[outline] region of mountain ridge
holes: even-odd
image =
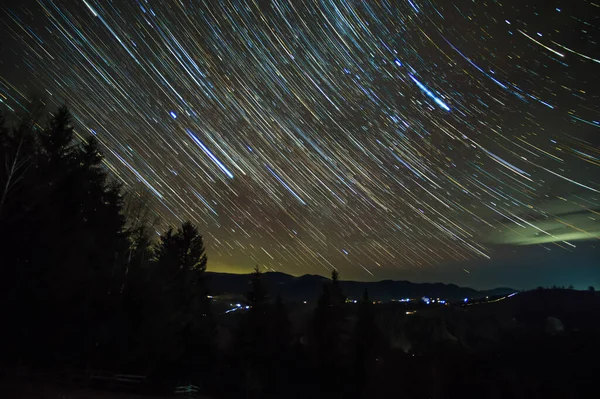
[[[340,281],[344,294],[350,299],[359,299],[366,288],[369,293],[369,297],[374,300],[388,302],[392,300],[399,300],[405,298],[418,299],[425,296],[453,301],[457,301],[466,298],[478,298],[489,296],[505,295],[518,291],[504,286],[488,290],[477,290],[472,288],[438,282],[434,283],[415,283],[404,280],[399,281],[387,279],[375,282],[345,281]],[[272,297],[279,295],[286,301],[312,301],[317,299],[320,295],[323,283],[330,280],[324,276],[307,274],[298,277],[279,272],[265,272],[262,277]],[[235,274],[206,271],[207,275],[210,279],[211,292],[215,295],[224,294],[244,294],[249,290],[250,274]]]

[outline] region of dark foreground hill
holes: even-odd
[[[453,301],[457,301],[466,298],[476,298],[490,296],[506,295],[516,291],[509,288],[497,288],[492,290],[480,291],[466,287],[460,287],[454,284],[432,283],[415,283],[404,281],[383,280],[378,282],[341,281],[341,285],[344,293],[349,299],[359,299],[366,288],[373,300],[387,302],[393,300],[399,300],[403,298],[420,298],[425,296]],[[263,278],[272,296],[280,295],[285,301],[311,301],[317,299],[321,291],[323,283],[327,278],[316,275],[306,275],[298,277],[276,272],[264,273]],[[249,291],[250,275],[207,272],[212,293],[216,295],[223,294],[243,294]]]

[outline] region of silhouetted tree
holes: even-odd
[[[236,351],[239,356],[242,378],[244,382],[245,396],[250,397],[262,397],[273,395],[279,390],[288,389],[284,382],[289,380],[288,372],[290,359],[291,327],[287,310],[279,295],[272,304],[269,300],[268,291],[263,280],[263,275],[257,265],[250,277],[250,289],[246,294],[246,299],[250,309],[243,316],[237,331],[236,344]]]
[[[343,390],[342,379],[345,371],[344,344],[347,334],[344,328],[345,316],[343,307],[345,299],[340,286],[338,272],[333,270],[331,282],[326,282],[316,307],[313,320],[313,345],[315,352],[319,377],[321,381],[321,388],[332,395],[341,395]]]
[[[588,289],[588,291],[593,292],[595,292],[595,290],[594,286],[589,286]]]
[[[267,291],[262,280],[262,273],[257,265],[255,266],[250,281],[251,285],[251,289],[246,294],[246,299],[250,306],[250,314],[254,314],[256,316],[258,314],[264,315],[266,308],[265,308],[268,300]]]
[[[19,304],[20,309],[8,316],[7,322],[15,335],[12,347],[21,357],[40,362],[50,359],[55,363],[79,364],[93,360],[108,341],[114,312],[119,299],[114,288],[119,286],[122,276],[121,259],[126,246],[120,187],[109,182],[107,173],[101,164],[102,159],[95,138],[79,144],[74,138],[71,116],[66,108],[62,107],[50,117],[47,126],[40,130],[33,123],[33,117],[22,117],[20,125],[11,131],[2,129],[0,141],[2,162],[5,167],[0,186],[0,224],[1,228],[0,251],[3,255],[3,263],[11,270],[14,289],[8,290],[7,297]]]
[[[1,178],[0,183],[0,225],[1,227],[2,214],[5,204],[13,193],[19,186],[26,176],[26,172],[33,163],[31,149],[31,141],[32,139],[26,126],[21,126],[11,131],[5,125],[5,117],[0,113],[0,147],[3,151],[0,155]]]
[[[341,284],[339,280],[339,274],[337,270],[333,270],[331,276],[330,295],[333,306],[340,306],[346,302],[346,298],[341,287]]]
[[[135,275],[130,279],[135,282],[138,278],[135,274],[140,272],[140,269],[146,268],[152,257],[152,246],[154,242],[155,230],[159,220],[158,216],[152,210],[150,204],[150,195],[147,190],[142,190],[130,192],[125,198],[124,209],[124,214],[126,217],[126,228],[128,236],[129,246],[127,258],[127,274],[131,273]]]
[[[125,207],[120,185],[111,180],[104,166],[99,142],[94,136],[81,140],[75,138],[71,114],[64,106],[50,116],[46,125],[37,122],[37,107],[32,105],[32,114],[21,117],[21,123],[15,128],[7,128],[0,115],[0,266],[2,276],[0,290],[0,310],[3,314],[0,347],[4,360],[21,360],[27,364],[104,367],[167,374],[164,370],[171,370],[183,378],[208,369],[214,354],[212,341],[214,328],[205,275],[207,260],[203,241],[195,226],[188,222],[162,235],[159,243],[153,245],[155,222],[146,197],[139,195]]]
[[[208,350],[211,346],[213,326],[205,274],[207,259],[203,241],[196,227],[191,222],[185,222],[175,232],[170,228],[160,238],[155,250],[156,255],[155,278],[159,278],[158,296],[155,305],[158,327],[162,332],[155,336],[161,351],[157,372],[171,374],[175,372],[186,373],[192,365],[199,367],[205,365],[208,358]]]
[[[122,366],[134,370],[143,370],[146,365],[145,354],[149,352],[151,334],[149,332],[157,323],[148,323],[157,318],[156,298],[161,297],[160,275],[154,258],[155,234],[158,221],[150,206],[150,199],[147,191],[136,190],[128,193],[125,197],[123,212],[126,218],[125,229],[127,240],[127,248],[124,261],[124,277],[120,288],[121,296],[121,307],[117,313],[119,328],[122,332],[119,336],[118,343]],[[163,309],[161,304],[158,309]]]
[[[269,372],[270,348],[268,295],[262,279],[262,273],[257,265],[250,277],[251,288],[245,295],[250,308],[241,321],[237,335],[237,349],[240,353],[245,392],[247,397],[262,397],[267,388]]]

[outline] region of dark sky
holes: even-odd
[[[51,107],[65,102],[72,110],[80,137],[95,135],[104,146],[106,165],[128,190],[148,191],[157,214],[168,224],[190,219],[203,231],[209,248],[209,269],[235,272],[248,271],[255,265],[292,274],[328,274],[336,267],[343,278],[360,280],[401,279],[454,282],[475,287],[506,285],[519,288],[556,284],[599,285],[600,189],[600,6],[594,2],[468,1],[167,1],[25,0],[3,6],[0,13],[0,96],[9,112],[23,112],[31,95],[44,97]]]

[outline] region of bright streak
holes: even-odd
[[[556,42],[552,41],[554,44],[564,49],[581,57],[592,61],[598,63],[600,63],[600,60],[593,58],[578,52]]]
[[[418,7],[412,2],[414,1],[409,0],[408,1],[411,6],[415,11],[417,13],[421,12],[420,11]]]
[[[564,54],[561,53],[549,47],[538,41],[524,32],[520,30],[518,30],[519,32],[537,44],[554,53],[559,56],[564,58],[565,57]]]
[[[281,179],[269,166],[265,164],[265,166],[269,171],[286,189],[296,198],[304,205],[306,205],[306,203],[296,192],[292,190],[290,186]]]
[[[442,108],[447,111],[451,110],[448,106],[437,97],[424,85],[413,76],[413,75],[409,74],[410,77],[425,94],[432,99]]]
[[[84,3],[93,15],[94,17],[98,17],[98,14],[91,6],[86,0],[83,0]]]
[[[571,179],[566,177],[551,170],[541,166],[529,160],[525,161],[529,163],[554,175],[572,183],[581,187],[600,194],[600,190],[595,189],[589,186],[583,184]]]
[[[206,154],[231,180],[235,177],[212,152],[191,132],[187,128],[186,131],[191,138]]]
[[[106,147],[109,151],[127,167],[139,180],[143,182],[143,184],[151,190],[158,198],[163,199],[163,198],[162,194],[155,189],[144,177],[121,156],[110,148]]]
[[[470,141],[486,153],[493,159],[508,169],[528,180],[533,181],[528,177],[531,175],[524,171],[508,162],[491,152],[472,140]]]
[[[554,175],[572,183],[581,187],[597,193],[600,193],[600,191],[588,186],[573,180],[557,173],[551,170],[538,165],[535,165],[542,169]]]
[[[573,115],[569,115],[574,119],[580,121],[595,127],[598,128],[600,128],[600,123],[596,122],[598,121],[593,121],[594,123],[591,122],[575,116]]]

